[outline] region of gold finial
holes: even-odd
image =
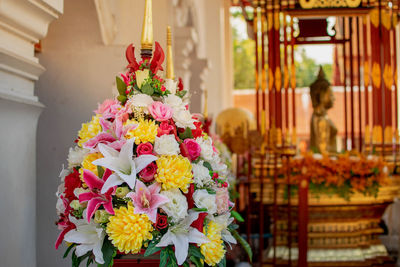
[[[204,119],[208,119],[208,91],[206,88],[204,91],[204,108],[203,113]]]
[[[171,28],[169,25],[167,28],[167,61],[166,78],[169,79],[173,80],[175,79],[173,62],[172,45],[172,39]]]
[[[152,50],[153,46],[153,33],[152,12],[152,0],[146,0],[145,5],[145,9],[143,22],[143,26],[141,40],[141,49],[144,50]]]

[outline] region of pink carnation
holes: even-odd
[[[217,210],[218,214],[221,214],[229,210],[229,203],[230,203],[229,199],[229,195],[228,188],[226,187],[221,187],[223,188],[218,188],[216,191],[216,200]]]
[[[153,150],[153,147],[151,143],[147,142],[148,143],[143,143],[139,144],[136,150],[137,154],[137,156],[152,154]]]
[[[155,100],[148,108],[148,109],[150,113],[153,117],[156,120],[161,122],[166,121],[172,118],[173,111],[172,108],[167,105],[163,104],[162,102],[156,101]]]
[[[115,118],[115,117],[121,106],[118,100],[112,99],[108,99],[103,102],[103,103],[98,105],[98,109],[94,111],[96,114],[100,114],[104,116],[103,117],[107,119],[111,118]]]

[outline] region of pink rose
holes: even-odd
[[[145,182],[150,182],[154,180],[154,176],[157,170],[157,166],[155,162],[153,162],[151,163],[139,173],[139,177]]]
[[[160,121],[161,122],[166,121],[172,118],[173,111],[172,108],[167,105],[163,104],[162,102],[156,101],[155,100],[148,108],[148,109],[150,113],[156,121]]]
[[[103,102],[103,103],[98,105],[98,109],[94,111],[97,114],[102,114],[105,119],[114,118],[121,107],[121,106],[118,100],[112,99],[108,99]]]
[[[137,154],[137,156],[152,154],[153,150],[153,147],[151,143],[147,142],[148,143],[143,143],[139,144],[136,150]]]
[[[220,214],[221,214],[229,210],[229,202],[230,204],[229,197],[228,188],[226,187],[221,187],[223,188],[218,188],[216,191],[216,197],[217,213]]]
[[[201,147],[200,146],[195,140],[191,139],[185,139],[184,142],[183,142],[186,147],[189,158],[192,161],[196,160],[200,155],[201,151]]]

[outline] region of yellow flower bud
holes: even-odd
[[[70,207],[75,210],[80,210],[78,209],[82,206],[81,205],[78,200],[74,200],[70,203]]]
[[[118,187],[116,190],[116,196],[119,198],[125,198],[126,196],[130,191],[128,187]]]
[[[136,80],[138,88],[141,88],[146,79],[149,77],[149,69],[145,69],[143,70],[139,70],[135,72],[136,76]]]
[[[95,216],[94,221],[97,223],[107,223],[109,220],[110,214],[109,214],[104,210],[98,210],[95,212]]]

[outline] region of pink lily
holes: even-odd
[[[105,182],[111,175],[112,171],[108,169],[104,172],[103,179],[101,179],[94,174],[90,171],[85,169],[83,172],[83,178],[87,186],[92,190],[89,192],[81,193],[79,196],[79,201],[80,203],[88,201],[87,212],[87,219],[89,223],[91,219],[95,212],[99,209],[102,204],[104,208],[109,214],[114,215],[114,212],[112,204],[112,195],[115,194],[115,187],[110,188],[103,194],[99,193]]]
[[[119,124],[116,119],[113,123],[103,118],[100,118],[100,123],[102,127],[103,131],[96,136],[90,139],[84,143],[84,147],[89,149],[93,152],[99,152],[98,144],[104,144],[120,152],[122,146],[127,142],[123,137],[128,131],[133,129],[138,126],[132,124],[124,126],[121,122]]]
[[[59,220],[57,223],[58,229],[61,230],[61,231],[55,243],[55,248],[58,249],[58,248],[64,239],[64,236],[70,231],[76,228],[75,224],[72,223],[69,219],[69,215],[71,211],[71,209],[69,201],[61,195],[60,197],[62,200],[65,210],[64,214],[61,215]]]
[[[135,193],[131,192],[126,195],[131,198],[134,206],[135,207],[134,212],[136,214],[146,214],[153,223],[156,223],[157,211],[158,207],[168,202],[169,200],[168,198],[160,194],[161,186],[157,182],[147,187],[144,183],[137,179],[136,185],[136,189]]]

